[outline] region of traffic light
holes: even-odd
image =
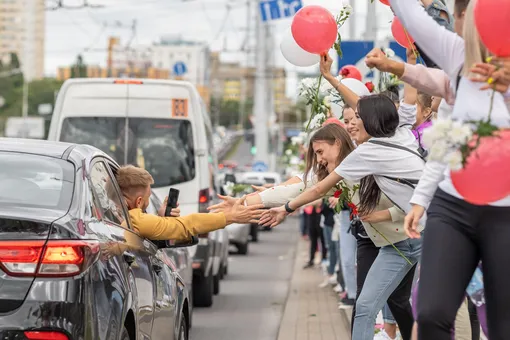
[[[256,146],[252,146],[251,149],[251,154],[254,156],[256,153]]]

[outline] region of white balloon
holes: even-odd
[[[307,67],[315,65],[320,62],[320,55],[312,54],[302,49],[295,41],[292,35],[290,27],[285,34],[281,42],[280,47],[282,53],[285,59],[292,64],[299,67]]]
[[[341,81],[343,85],[344,85],[359,96],[365,96],[370,95],[370,91],[368,89],[365,84],[358,80],[353,78],[343,78]]]

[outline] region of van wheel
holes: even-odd
[[[181,316],[181,321],[179,329],[179,335],[178,339],[181,340],[188,340],[188,328],[185,316],[183,313]]]
[[[208,276],[199,278],[193,280],[193,300],[194,306],[199,307],[208,307],[212,306],[213,302],[214,282],[212,272]]]
[[[238,252],[239,254],[243,255],[247,255],[248,251],[248,247],[249,243],[247,242],[244,244],[240,244],[237,246]]]
[[[123,327],[120,339],[123,340],[135,340],[130,338],[129,333],[125,326],[123,326]]]
[[[218,273],[213,279],[214,284],[213,291],[214,295],[218,295],[220,291],[220,274],[218,271]],[[221,268],[220,269],[221,271]]]

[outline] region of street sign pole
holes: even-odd
[[[263,24],[264,14],[259,9],[256,24],[256,54],[255,59],[256,65],[255,80],[254,109],[255,123],[254,128],[256,152],[256,160],[267,164],[269,160],[268,151],[268,131],[267,126],[268,118],[268,114],[265,103],[266,97],[266,83],[265,78],[267,67],[266,69],[265,59],[266,43]],[[256,0],[258,5],[260,5],[260,1]]]

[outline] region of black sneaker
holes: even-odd
[[[305,269],[306,269],[314,267],[314,264],[309,262],[310,263],[308,263],[302,268]]]
[[[341,309],[352,308],[355,304],[355,299],[351,299],[346,297],[342,298],[339,304],[339,309]]]

